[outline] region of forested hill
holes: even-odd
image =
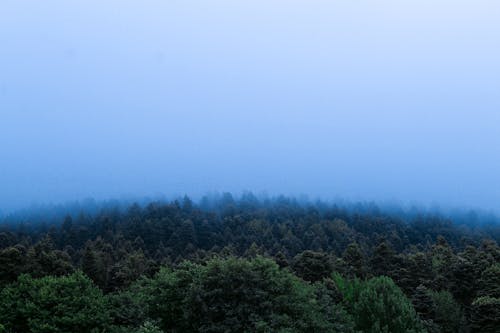
[[[195,204],[188,198],[166,203],[132,204],[125,208],[104,208],[99,211],[81,211],[62,218],[55,217],[6,221],[0,228],[0,332],[141,332],[496,332],[500,331],[500,225],[493,223],[481,223],[474,214],[458,215],[452,219],[433,214],[385,212],[373,205],[337,206],[318,202],[305,204],[289,198],[260,200],[249,194],[236,201],[230,194],[215,200],[203,200]]]

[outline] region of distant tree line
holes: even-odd
[[[80,213],[36,223],[27,220],[0,226],[0,333],[43,332],[328,332],[493,332],[500,333],[500,226],[494,224],[462,223],[468,219],[462,215],[460,224],[437,215],[415,214],[410,218],[385,212],[373,205],[367,209],[344,208],[319,202],[306,204],[284,197],[271,200],[259,200],[250,193],[237,200],[225,193],[220,199],[195,203],[188,198],[165,203],[133,204],[124,209],[106,208],[95,214]]]

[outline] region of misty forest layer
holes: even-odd
[[[91,332],[127,333],[144,332],[413,332],[464,332],[499,333],[500,326],[500,225],[478,222],[471,213],[451,219],[434,214],[405,214],[386,213],[374,206],[345,208],[324,203],[304,204],[288,198],[260,200],[249,194],[237,200],[227,194],[216,200],[194,203],[188,198],[167,203],[133,204],[125,209],[105,207],[96,213],[85,211],[70,214],[61,219],[50,217],[15,221],[6,219],[0,227],[0,333]]]

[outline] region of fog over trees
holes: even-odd
[[[36,221],[12,219],[0,227],[0,330],[7,332],[479,332],[498,332],[500,316],[500,224],[480,221],[477,214],[468,213],[455,220],[431,213],[407,214],[388,212],[372,204],[342,206],[319,202],[309,203],[286,197],[262,200],[248,192],[239,199],[226,193],[194,202],[187,197],[172,201],[137,204],[105,205],[94,211],[82,210],[62,217],[48,214]]]
[[[0,333],[468,333],[500,333],[500,1],[496,0],[335,0],[175,0],[0,0]]]

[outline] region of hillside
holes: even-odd
[[[134,204],[125,208],[107,207],[91,214],[84,211],[67,215],[64,219],[52,218],[43,222],[26,220],[6,223],[0,229],[0,332],[96,332],[450,332],[497,332],[500,325],[500,225],[470,220],[470,214],[448,219],[437,214],[410,214],[384,211],[374,205],[340,206],[323,203],[304,203],[285,197],[262,201],[249,194],[237,200],[227,194],[217,199],[194,203],[189,198],[165,203]]]

